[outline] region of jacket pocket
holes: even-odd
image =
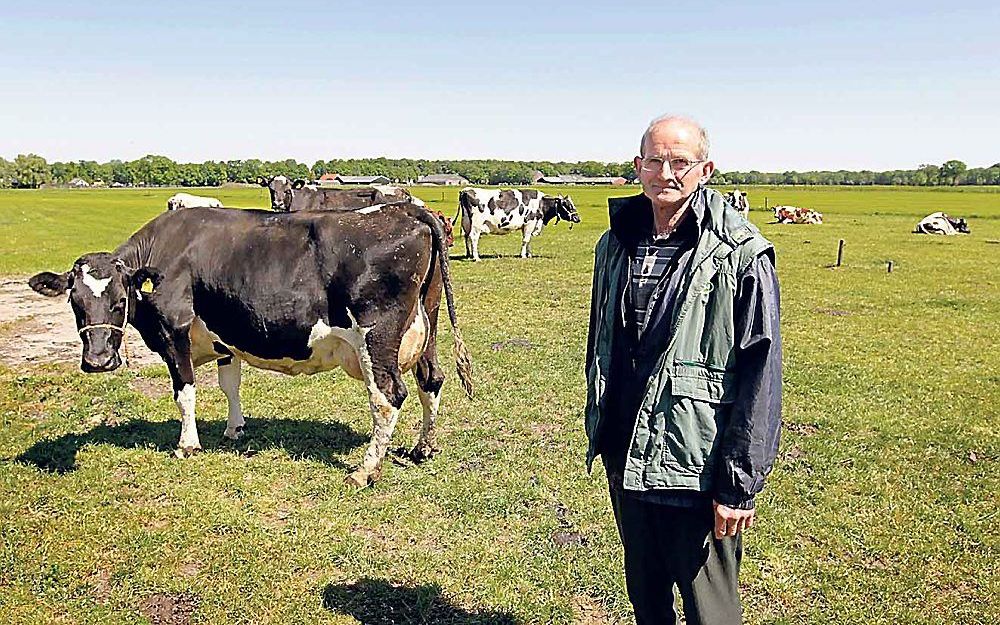
[[[686,397],[698,401],[714,404],[730,404],[735,400],[736,390],[735,378],[734,373],[721,368],[717,368],[701,363],[682,361],[675,363],[673,373],[671,377],[671,394],[675,397]]]

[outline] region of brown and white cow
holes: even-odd
[[[564,219],[573,223],[580,223],[580,217],[571,199],[567,196],[551,196],[532,189],[492,189],[464,188],[459,195],[459,212],[452,221],[456,224],[460,215],[466,243],[466,256],[476,261],[480,260],[478,249],[479,239],[484,234],[506,234],[518,230],[522,233],[521,258],[531,257],[530,242],[532,238],[539,235],[544,227],[553,219]]]
[[[303,178],[292,181],[281,174],[268,179],[261,177],[257,180],[258,184],[269,190],[272,209],[277,211],[294,212],[309,210],[352,210],[380,204],[399,202],[411,202],[419,206],[425,206],[422,201],[412,196],[407,189],[389,185],[380,185],[352,188],[326,188],[307,183]]]
[[[30,279],[29,285],[44,296],[63,296],[67,291],[83,343],[81,368],[87,372],[112,371],[120,365],[119,351],[126,323],[136,328],[146,344],[166,361],[182,422],[177,455],[188,456],[201,448],[195,418],[195,366],[217,362],[219,383],[230,403],[225,437],[236,439],[243,435],[245,423],[239,396],[242,363],[291,375],[316,373],[340,367],[366,386],[373,422],[372,436],[360,467],[347,478],[359,486],[376,480],[407,391],[401,375],[413,370],[424,414],[420,437],[412,452],[414,460],[428,459],[435,451],[435,425],[444,377],[436,355],[437,317],[443,289],[453,332],[459,379],[468,394],[472,394],[471,363],[458,328],[441,222],[422,207],[405,203],[371,207],[362,211],[278,213],[258,210],[196,209],[163,213],[140,229],[113,252],[90,253],[80,257],[66,273],[41,272]]]
[[[811,209],[786,205],[774,206],[774,215],[777,223],[788,224],[823,224],[823,215],[817,211]]]

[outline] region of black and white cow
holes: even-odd
[[[916,226],[913,232],[921,234],[934,234],[950,236],[960,234],[969,234],[970,232],[966,219],[953,218],[942,212],[935,212],[922,219]]]
[[[207,207],[213,207],[222,208],[223,204],[220,200],[211,197],[199,196],[186,193],[178,193],[167,199],[167,210],[174,210],[190,208]]]
[[[747,194],[746,192],[742,192],[737,189],[724,194],[724,198],[737,210],[739,211],[744,218],[747,218],[749,213],[749,204]]]
[[[54,297],[68,292],[83,344],[81,368],[88,373],[116,370],[125,324],[134,325],[150,349],[160,355],[167,364],[182,422],[177,455],[188,456],[201,448],[195,418],[195,367],[217,361],[219,384],[228,398],[229,412],[225,436],[235,440],[243,434],[244,422],[239,396],[242,363],[288,374],[310,374],[340,367],[366,385],[373,421],[372,437],[361,465],[347,480],[360,486],[376,480],[407,391],[401,375],[412,369],[423,408],[423,426],[412,456],[418,461],[431,457],[436,449],[434,428],[444,378],[436,356],[437,317],[443,289],[453,330],[460,382],[471,397],[471,361],[459,334],[441,223],[424,208],[402,202],[353,212],[308,212],[281,214],[258,210],[197,209],[164,213],[144,226],[114,251],[85,254],[66,273],[41,272],[28,281],[35,292]]]
[[[277,175],[268,180],[262,177],[258,178],[257,183],[269,190],[272,209],[277,211],[294,212],[309,210],[352,210],[380,204],[399,202],[411,202],[419,206],[425,206],[422,201],[414,197],[405,189],[389,185],[377,185],[364,187],[340,189],[334,188],[323,188],[300,179],[293,181],[282,175]]]
[[[564,219],[573,223],[580,223],[580,217],[571,199],[567,196],[551,196],[532,189],[492,189],[466,188],[459,193],[459,212],[452,221],[456,224],[460,215],[466,244],[466,256],[476,261],[480,260],[478,249],[479,239],[484,234],[506,234],[518,230],[522,233],[521,258],[530,257],[530,240],[539,235],[544,227],[553,219]]]

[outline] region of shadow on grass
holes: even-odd
[[[396,585],[384,580],[363,579],[351,584],[327,585],[322,592],[323,607],[332,612],[349,615],[358,621],[367,625],[391,625],[432,623],[436,625],[518,625],[521,621],[509,613],[495,611],[471,612],[451,604],[442,594],[441,588],[434,583],[415,587]]]
[[[350,468],[338,456],[367,443],[369,438],[342,424],[304,420],[285,419],[247,418],[246,434],[241,440],[233,442],[223,438],[225,421],[199,423],[199,433],[204,453],[228,453],[250,457],[263,450],[279,448],[296,458],[317,460],[346,471]],[[64,473],[75,469],[77,452],[85,446],[92,444],[110,444],[125,448],[149,448],[172,453],[176,447],[180,432],[180,421],[158,422],[134,420],[115,426],[101,425],[85,433],[69,434],[53,439],[39,441],[16,458],[17,462],[34,465],[43,470],[56,473]]]

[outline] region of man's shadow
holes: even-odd
[[[492,611],[472,612],[454,605],[444,598],[440,586],[433,584],[414,586],[395,585],[385,580],[363,579],[357,582],[348,584],[329,584],[322,590],[322,602],[325,609],[340,614],[348,614],[358,621],[367,625],[433,624],[438,625],[519,625],[521,621],[508,612]]]
[[[204,452],[231,453],[244,456],[251,456],[263,450],[279,448],[285,450],[291,457],[317,460],[346,471],[350,468],[338,457],[368,442],[369,438],[340,423],[290,419],[247,418],[246,435],[238,441],[230,441],[224,438],[225,421],[199,422],[197,427]],[[176,448],[180,432],[179,421],[153,422],[137,419],[118,425],[100,425],[85,433],[63,435],[57,438],[39,441],[16,458],[16,462],[32,464],[45,471],[61,474],[75,469],[77,453],[88,444],[110,444],[125,448],[150,448],[163,452],[172,452]]]

